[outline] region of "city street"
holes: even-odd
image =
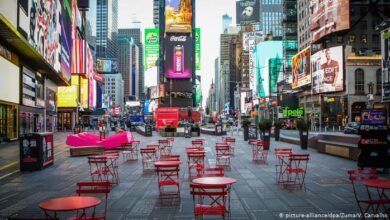
[[[328,155],[320,154],[311,149],[304,151],[297,146],[271,140],[271,148],[268,154],[268,164],[254,164],[251,159],[251,146],[242,140],[242,136],[233,136],[237,138],[235,156],[232,160],[231,170],[225,172],[225,176],[237,179],[237,183],[233,185],[231,203],[232,219],[278,219],[289,214],[311,214],[337,213],[357,214],[358,212],[351,186],[347,178],[347,169],[356,169],[356,162]],[[108,219],[193,219],[193,203],[189,190],[188,172],[184,148],[190,146],[190,139],[176,137],[173,146],[173,153],[180,154],[183,163],[180,167],[181,187],[181,197],[176,200],[160,201],[158,197],[157,176],[153,173],[143,173],[140,160],[133,162],[126,162],[120,157],[119,168],[120,184],[113,187],[109,196]],[[15,173],[0,180],[0,218],[5,218],[12,215],[23,217],[41,217],[45,214],[38,207],[39,202],[55,197],[75,195],[76,181],[90,181],[89,168],[86,157],[70,157],[68,150],[64,143],[64,132],[56,135],[55,161],[54,165],[40,171],[31,172]],[[302,152],[310,154],[306,183],[307,191],[297,190],[290,191],[276,184],[275,177],[275,156],[273,151],[274,147],[292,147],[296,153]],[[220,136],[201,135],[206,139],[206,163],[210,166],[215,166],[215,143],[221,140]],[[135,138],[141,141],[141,148],[162,138],[155,132],[154,136],[149,138],[134,134]],[[1,148],[0,151],[2,156],[4,151],[15,152],[15,149]]]

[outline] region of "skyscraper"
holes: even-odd
[[[263,32],[266,36],[268,34],[272,35],[273,39],[276,40],[281,40],[283,36],[283,1],[281,0],[275,0],[273,1],[260,1],[260,19],[262,22],[262,26]]]
[[[153,22],[155,26],[155,28],[159,28],[159,16],[160,18],[159,14],[160,12],[159,10],[160,4],[160,0],[153,0]]]
[[[224,14],[222,17],[222,33],[225,33],[226,34],[230,25],[232,24],[232,17],[227,14]]]
[[[145,92],[144,91],[144,78],[143,57],[143,45],[141,41],[142,33],[140,28],[129,28],[127,29],[119,29],[119,37],[123,37],[123,36],[132,38],[134,43],[138,48],[138,56],[137,61],[138,59],[138,65],[137,63],[138,69],[137,78],[139,79],[138,84],[138,91],[136,92],[141,100],[144,99]]]
[[[131,37],[119,36],[118,39],[119,51],[118,55],[119,65],[119,72],[122,73],[122,77],[124,81],[124,97],[127,98],[128,96],[132,96],[132,80],[131,75],[132,59],[133,61],[132,54],[133,40]]]
[[[96,54],[97,58],[117,58],[117,44],[116,40],[118,33],[118,0],[97,0],[96,11]]]

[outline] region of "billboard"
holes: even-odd
[[[255,79],[254,74],[255,76],[254,69],[254,49],[257,44],[264,41],[264,37],[261,31],[257,31],[253,32],[247,32],[243,34],[243,50],[249,51],[249,88],[253,91],[257,90],[256,89]]]
[[[193,68],[192,64],[193,50],[192,46],[193,44],[193,38],[189,36],[185,35],[174,35],[165,37],[165,69],[167,78],[192,78],[192,72]]]
[[[200,75],[196,75],[196,83],[195,81],[196,88],[195,101],[197,104],[200,103],[201,99],[201,77]]]
[[[88,78],[84,79],[85,78],[80,77],[80,106],[85,109],[88,108],[88,102],[89,86],[89,82]]]
[[[191,33],[192,31],[192,0],[166,0],[165,3],[165,32],[170,33]]]
[[[145,40],[144,38],[145,44],[145,54],[144,56],[145,70],[147,70],[150,68],[156,67],[156,63],[158,59],[159,55],[159,44],[160,46],[159,37],[159,29],[155,28],[150,28],[152,29],[145,29],[145,36],[144,34]]]
[[[200,28],[196,28],[195,31],[195,68],[196,70],[200,70],[201,68],[201,30]]]
[[[350,7],[349,0],[337,0],[339,1],[331,0],[310,0],[310,26],[312,38],[314,42],[331,33],[351,28],[350,27],[350,13],[349,9]]]
[[[262,97],[266,97],[270,96],[270,93],[275,93],[277,90],[277,81],[282,70],[283,65],[283,45],[282,41],[266,41],[260,43],[256,45],[254,53],[255,53],[255,65],[254,63],[255,74],[254,78],[255,86],[254,94]]]
[[[61,72],[66,75],[67,79],[69,79],[72,72],[71,71],[71,55],[73,47],[73,41],[72,30],[74,29],[73,25],[73,21],[76,17],[75,14],[80,12],[75,4],[75,0],[61,0],[61,15],[59,19],[60,20],[61,32],[60,38],[61,44],[61,52],[60,56],[61,60],[60,59],[61,65]]]
[[[103,94],[102,96],[102,100],[101,104],[102,103],[101,107],[105,109],[109,108],[110,106],[110,96],[107,94]]]
[[[311,83],[310,61],[310,56],[311,50],[310,52],[310,47],[308,47],[303,50],[294,56],[292,58],[292,70],[293,74],[292,85],[292,89],[294,89]]]
[[[57,107],[77,107],[78,92],[79,84],[79,76],[77,75],[72,75],[71,78],[71,86],[63,87],[58,87],[57,96]]]
[[[328,48],[320,51],[316,53],[311,56],[311,61],[312,83],[312,91],[314,94],[330,92],[338,92],[344,90],[344,75],[343,50],[343,46],[338,46],[336,47]]]
[[[72,54],[71,61],[71,72],[74,74],[86,74],[86,66],[85,62],[86,58],[85,55],[86,45],[86,41],[81,39],[77,39],[73,40]]]
[[[236,23],[239,24],[243,25],[258,22],[260,21],[259,14],[260,7],[259,5],[259,1],[257,0],[243,0],[236,2]]]
[[[96,70],[97,72],[102,73],[117,73],[118,71],[118,60],[112,59],[97,59]]]
[[[28,41],[31,46],[53,67],[55,71],[60,72],[61,66],[60,60],[61,48],[61,42],[60,44],[62,28],[60,21],[60,17],[65,15],[60,16],[61,11],[61,5],[59,0],[54,0],[52,1],[30,1],[34,3],[29,4],[30,10],[30,14],[29,31]],[[70,75],[66,76],[66,78],[69,79]]]

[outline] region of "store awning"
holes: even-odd
[[[0,40],[7,43],[10,48],[22,59],[29,61],[29,65],[30,65],[34,68],[40,73],[47,76],[51,80],[59,86],[65,86],[69,85],[69,80],[63,75],[54,70],[51,66],[35,49],[31,47],[27,40],[16,30],[2,14],[0,14]]]

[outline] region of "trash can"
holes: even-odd
[[[53,164],[54,160],[54,152],[53,133],[49,132],[43,133],[35,133],[27,134],[20,138],[20,171],[27,171],[40,170],[48,166]]]
[[[150,137],[152,136],[152,126],[150,124],[146,124],[148,125],[145,125],[145,136]]]

